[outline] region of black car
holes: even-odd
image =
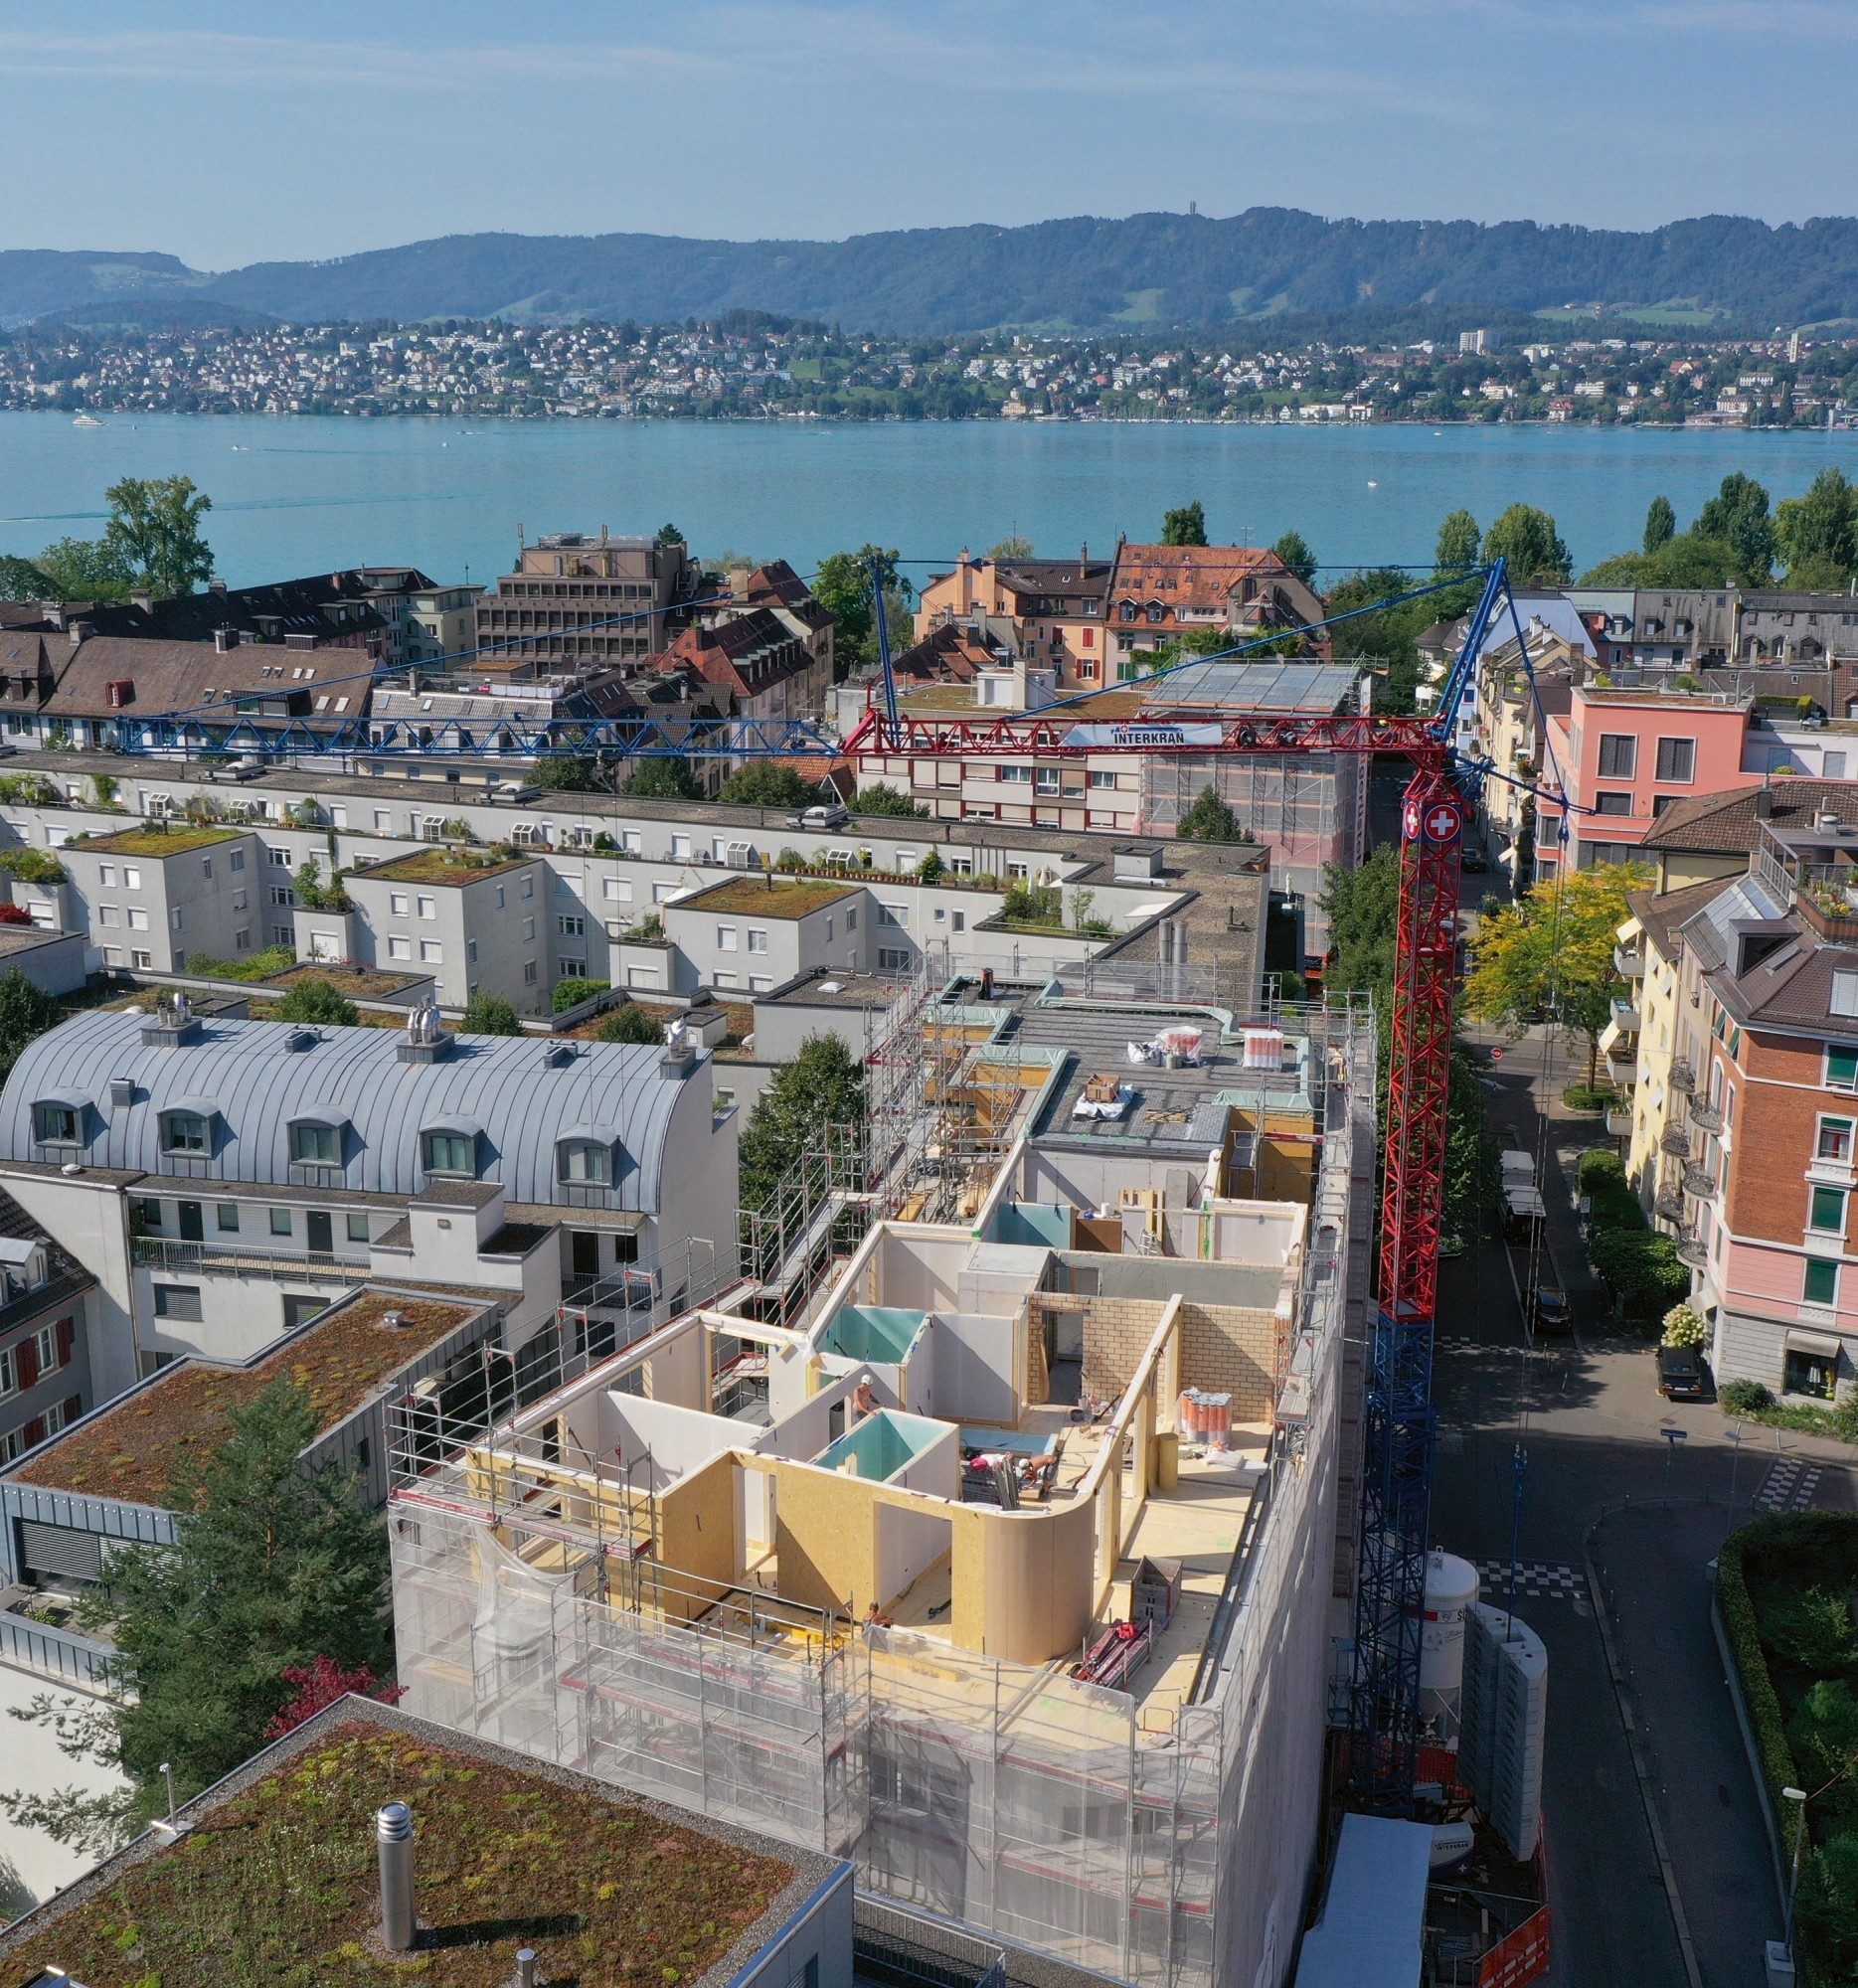
[[[1488,868],[1487,860],[1481,850],[1467,844],[1462,850],[1460,860],[1461,870],[1466,873],[1478,874],[1485,873]]]
[[[1558,1287],[1542,1286],[1536,1290],[1532,1311],[1532,1328],[1537,1333],[1563,1334],[1572,1331],[1573,1325],[1572,1313],[1567,1293]]]
[[[1670,1400],[1706,1400],[1710,1392],[1707,1366],[1698,1348],[1661,1346],[1656,1351],[1658,1393]]]

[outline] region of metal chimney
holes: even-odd
[[[392,1801],[376,1813],[384,1945],[391,1951],[404,1951],[413,1947],[416,1925],[413,1851],[413,1817],[408,1804]]]

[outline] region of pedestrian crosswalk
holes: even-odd
[[[1519,1560],[1515,1565],[1514,1592],[1517,1598],[1539,1599],[1543,1598],[1572,1599],[1586,1584],[1581,1571],[1571,1566],[1532,1560]],[[1510,1563],[1506,1561],[1481,1561],[1476,1564],[1480,1579],[1480,1599],[1490,1605],[1502,1605],[1510,1593]]]
[[[1774,1463],[1754,1500],[1755,1510],[1769,1512],[1804,1511],[1810,1506],[1821,1472],[1821,1467],[1798,1458],[1782,1458]]]

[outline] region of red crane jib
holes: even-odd
[[[1433,721],[1407,716],[1348,714],[1279,717],[1267,714],[1154,723],[1126,722],[1085,724],[1082,712],[1047,718],[1017,714],[987,721],[905,715],[894,726],[873,709],[844,743],[845,755],[892,754],[1037,753],[1064,756],[1166,750],[1254,753],[1323,751],[1404,754],[1424,762],[1441,762],[1442,748]],[[1219,739],[1202,738],[1217,726]]]

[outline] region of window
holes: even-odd
[[[910,968],[912,956],[909,948],[893,948],[880,946],[876,952],[879,971],[906,971]]]
[[[561,936],[580,939],[586,936],[586,920],[582,915],[558,915],[558,931]]]
[[[153,958],[152,953],[146,950],[132,948],[130,954],[130,963],[132,968],[153,969]]]
[[[1116,785],[1116,775],[1113,770],[1098,769],[1089,772],[1089,787],[1095,790],[1113,790]]]
[[[1033,780],[1033,768],[1029,765],[998,765],[996,769],[996,777],[1000,782],[1023,784],[1031,784]]]
[[[272,906],[279,908],[287,908],[296,904],[293,890],[286,886],[272,886],[269,893],[269,900]]]
[[[1810,1257],[1805,1260],[1803,1281],[1802,1302],[1810,1305],[1833,1306],[1836,1302],[1838,1266],[1837,1261]]]
[[[1831,1400],[1835,1397],[1837,1365],[1836,1358],[1788,1347],[1784,1357],[1783,1390],[1789,1394],[1810,1396],[1822,1400]]]
[[[558,1149],[559,1178],[565,1183],[603,1186],[611,1185],[613,1166],[612,1146],[597,1141],[571,1139],[562,1141]]]
[[[1858,1016],[1858,971],[1844,971],[1835,969],[1832,974],[1832,983],[1829,1008],[1833,1015]]]
[[[397,935],[390,935],[388,942],[389,957],[393,959],[412,960],[412,942],[408,937]]]
[[[1839,1188],[1815,1187],[1811,1190],[1808,1226],[1811,1231],[1840,1236],[1844,1233],[1846,1196]]]
[[[1596,811],[1598,815],[1628,816],[1632,813],[1632,796],[1630,792],[1618,791],[1599,791],[1596,795]]]
[[[475,1135],[460,1131],[436,1130],[422,1134],[422,1143],[424,1170],[428,1173],[470,1176],[475,1174]]]
[[[423,920],[435,920],[437,915],[435,898],[422,894],[418,899],[418,916]]]
[[[210,1127],[208,1117],[202,1113],[178,1110],[164,1113],[161,1119],[163,1152],[179,1154],[206,1154],[210,1144]]]
[[[733,952],[739,949],[739,929],[731,925],[718,925],[716,929],[716,938],[718,949],[725,952]]]
[[[98,906],[98,923],[104,926],[120,926],[121,916],[118,908],[110,906]]]
[[[409,895],[402,893],[390,893],[390,911],[392,915],[403,917],[409,915],[410,900]]]
[[[141,874],[138,866],[125,866],[123,870],[123,884],[125,889],[133,891],[141,890],[142,886]]]
[[[177,905],[170,911],[170,921],[171,929],[178,931],[184,928],[183,909]]]
[[[534,877],[526,875],[520,881],[520,896],[524,899],[532,899],[534,895]]]
[[[1661,738],[1657,743],[1656,777],[1659,781],[1687,783],[1694,778],[1696,743],[1694,739]]]
[[[1060,792],[1060,769],[1055,767],[1042,767],[1037,769],[1035,781],[1035,792],[1042,796],[1057,796]]]
[[[289,1127],[290,1156],[293,1161],[301,1164],[340,1165],[340,1130],[337,1126],[298,1120]]]
[[[350,1211],[346,1218],[346,1235],[350,1242],[366,1243],[371,1241],[369,1216],[363,1211]]]
[[[116,884],[116,870],[114,865],[105,863],[99,866],[99,884],[105,888],[114,888]]]
[[[80,1109],[73,1104],[51,1101],[34,1104],[34,1122],[35,1136],[42,1144],[80,1144]]]
[[[612,878],[602,879],[602,895],[605,900],[617,902],[630,902],[632,897],[631,881]]]
[[[422,963],[433,964],[442,964],[442,947],[439,941],[422,940],[420,946],[420,956]]]
[[[0,1350],[0,1399],[17,1392],[18,1384],[17,1364],[12,1349]]]
[[[1599,773],[1601,777],[1630,779],[1635,776],[1636,750],[1637,739],[1631,735],[1611,735],[1602,734],[1599,739]]]
[[[291,1212],[288,1208],[272,1207],[269,1211],[269,1232],[274,1236],[288,1237],[293,1233]]]
[[[524,982],[527,986],[536,984],[538,979],[538,967],[535,961],[525,962],[524,971]]]
[[[213,860],[209,857],[202,858],[202,868],[203,876],[207,879],[211,879],[214,874]]]
[[[718,969],[713,973],[712,983],[715,987],[723,989],[737,989],[740,985],[740,975],[734,971]]]
[[[892,903],[881,903],[878,908],[878,921],[882,925],[893,927],[907,927],[909,923],[909,909],[907,905]]]
[[[289,868],[291,852],[287,849],[274,846],[267,846],[267,859],[273,867]]]
[[[130,907],[127,912],[128,927],[133,930],[146,931],[150,929],[149,913],[145,908]]]
[[[845,914],[845,923],[848,934],[857,930],[858,926],[858,913],[856,908],[847,908]]]
[[[748,950],[752,953],[767,953],[769,949],[767,929],[751,927],[748,931]]]
[[[560,972],[564,978],[585,978],[587,969],[586,958],[565,956],[560,959]]]
[[[536,926],[535,917],[531,915],[523,918],[522,936],[525,942],[533,941],[536,935]]]
[[[478,962],[478,943],[476,939],[469,939],[467,943],[467,962],[474,965]]]
[[[1828,1048],[1826,1053],[1825,1087],[1844,1091],[1858,1091],[1858,1050]]]
[[[66,1364],[66,1357],[61,1354],[59,1329],[55,1326],[41,1328],[32,1335],[36,1364],[41,1375],[57,1370]]]
[[[200,1322],[203,1317],[200,1287],[171,1284],[156,1284],[153,1288],[156,1317],[181,1321]]]

